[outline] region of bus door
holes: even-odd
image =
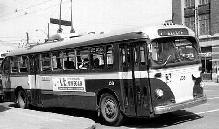
[[[148,90],[150,90],[147,76],[148,74],[146,68],[146,59],[141,59],[145,57],[145,51],[144,44],[142,43],[133,43],[131,44],[124,44],[120,45],[120,63],[121,79],[124,91],[124,96],[123,94],[124,100],[125,112],[130,115],[145,116],[149,115],[150,111],[150,99]],[[141,66],[144,65],[145,67]]]

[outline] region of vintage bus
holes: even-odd
[[[204,84],[200,74],[201,70],[200,51],[199,43],[194,34],[189,28],[179,25],[174,25],[168,26],[162,25],[157,27],[143,28],[136,30],[125,30],[107,34],[93,34],[75,37],[71,39],[37,45],[22,49],[15,50],[7,55],[2,64],[2,84],[4,87],[5,99],[15,101],[19,107],[26,108],[30,105],[45,107],[57,107],[74,108],[97,111],[98,115],[109,125],[117,125],[121,123],[125,116],[132,117],[154,117],[166,113],[206,103],[207,99],[203,91]]]

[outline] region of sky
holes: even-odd
[[[147,25],[154,25],[161,24],[165,22],[165,20],[170,20],[172,16],[172,0],[91,0],[72,0],[73,14],[73,25],[76,33],[101,32],[107,32],[120,29],[127,28],[133,28],[142,26]],[[2,31],[0,31],[0,45],[1,43],[0,53],[2,50],[16,48],[20,42],[26,42],[26,33],[30,34],[29,35],[30,42],[42,42],[46,38],[47,34],[47,28],[50,18],[59,18],[59,14],[60,0],[0,0],[0,27]],[[70,13],[71,5],[70,0],[62,0],[62,19],[70,21],[71,11]],[[50,28],[50,35],[57,33],[58,25],[53,24],[49,24]],[[63,33],[69,33],[71,28],[62,26],[63,30]]]

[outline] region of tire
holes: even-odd
[[[119,105],[117,101],[113,95],[106,93],[101,96],[100,103],[100,114],[102,118],[107,125],[118,126],[122,123],[123,119],[123,115],[120,110]]]
[[[27,95],[24,90],[19,90],[17,96],[17,104],[19,108],[21,108],[25,109],[29,107],[29,103]]]

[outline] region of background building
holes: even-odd
[[[204,73],[205,78],[217,80],[217,72],[219,76],[219,0],[172,0],[172,19],[174,24],[182,24],[187,26],[196,32],[196,34],[199,39],[202,51],[202,62],[203,68],[202,72]]]

